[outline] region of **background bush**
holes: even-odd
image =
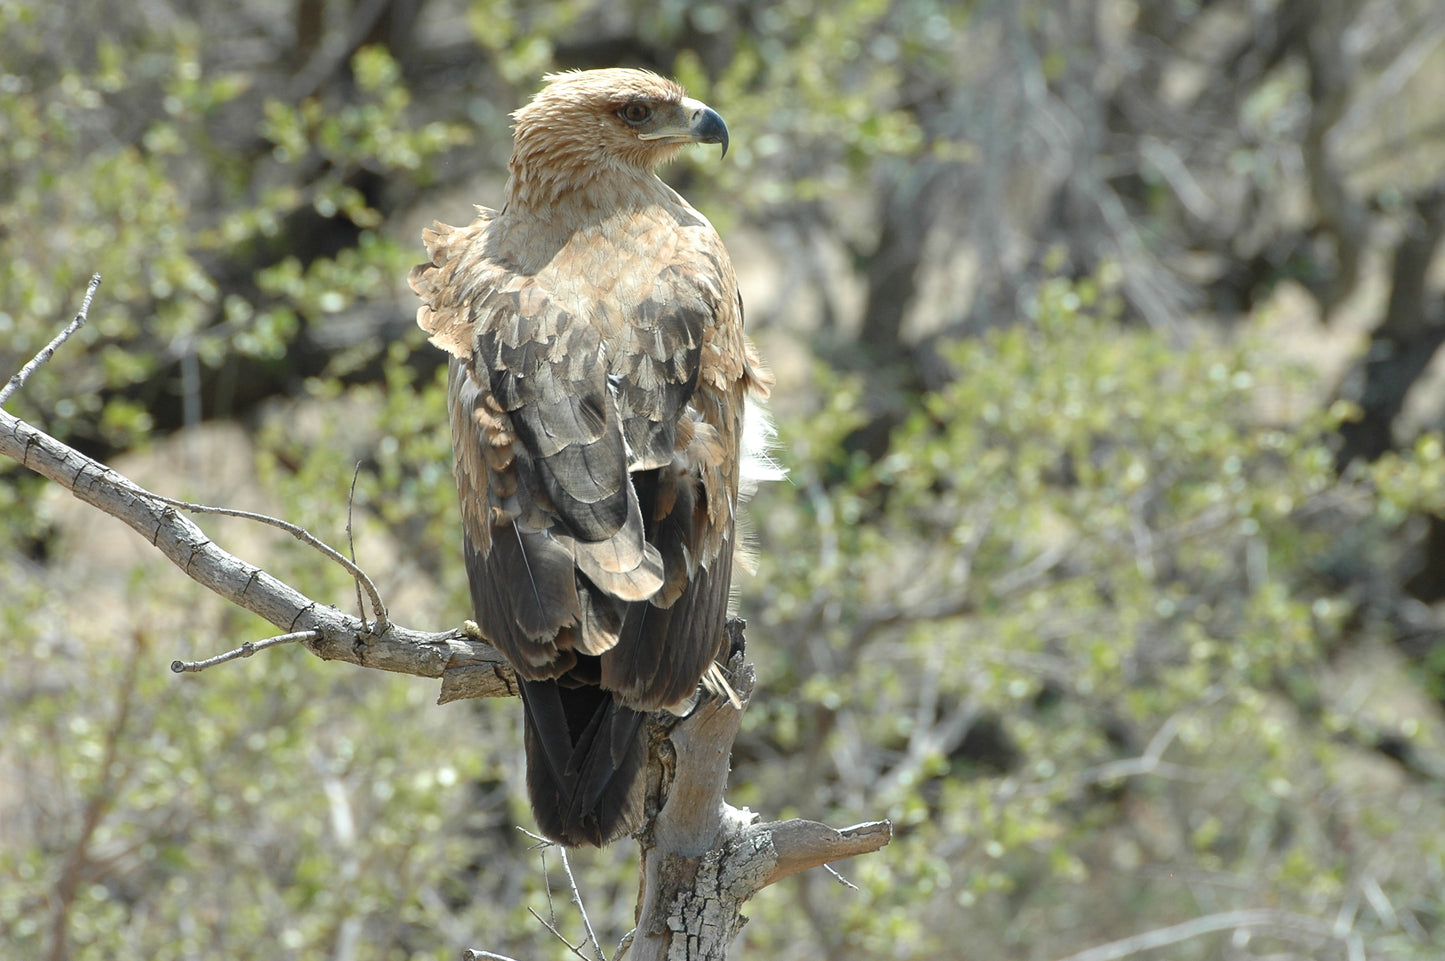
[[[0,6],[0,371],[18,369],[74,310],[92,271],[106,275],[89,324],[13,401],[12,410],[166,494],[277,513],[339,543],[354,469],[356,549],[403,623],[440,629],[466,616],[439,353],[423,343],[403,281],[429,219],[461,222],[502,196],[512,110],[551,68],[635,63],[676,75],[728,117],[734,145],[725,161],[699,149],[665,174],[720,226],[739,266],[752,329],[778,372],[779,457],[791,473],[753,503],[761,572],[738,586],[761,682],[734,759],[732,799],[768,816],[895,820],[893,846],[841,869],[857,892],[816,870],[768,891],[754,904],[737,956],[1052,959],[1184,923],[1160,958],[1436,958],[1445,942],[1445,717],[1445,521],[1440,389],[1431,362],[1445,330],[1439,273],[1445,22],[1432,3],[766,3],[254,2],[122,8],[81,1]],[[13,466],[0,472],[0,692],[0,945],[18,958],[454,958],[465,945],[531,958],[566,953],[527,908],[581,937],[554,859],[529,849],[515,704],[434,705],[435,686],[275,652],[198,676],[172,677],[170,659],[206,656],[272,632],[176,575],[137,540]],[[291,540],[221,519],[207,533],[316,597],[349,605],[351,585]],[[631,926],[633,853],[624,846],[574,859],[593,923],[611,944]]]

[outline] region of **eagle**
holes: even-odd
[[[687,713],[705,678],[725,686],[715,662],[722,650],[734,559],[740,549],[739,499],[749,486],[745,437],[764,437],[760,406],[745,426],[745,408],[767,396],[772,381],[743,332],[743,310],[731,261],[711,222],[656,176],[656,169],[690,143],[729,145],[723,117],[669,79],[638,69],[604,69],[550,74],[535,98],[512,114],[514,139],[504,206],[460,227],[436,223],[422,234],[429,259],[411,270],[409,284],[422,301],[416,321],[449,356],[449,414],[466,565],[476,628],[511,663],[522,691],[528,794],[541,833],[563,845],[603,845],[636,829],[642,817],[643,719],[659,709]],[[758,477],[770,474],[767,460],[758,460]]]

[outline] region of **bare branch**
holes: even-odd
[[[357,482],[361,468],[362,462],[358,461],[354,469],[348,494],[347,509],[347,520],[345,530],[347,538],[349,559],[355,564],[356,558],[353,530],[353,508]],[[366,610],[362,595],[362,578],[354,576],[358,613],[364,623],[366,620]],[[374,608],[380,621],[385,621],[385,614]]]
[[[18,372],[13,376],[4,388],[0,390],[0,408],[4,405],[25,383],[35,370],[48,361],[57,349],[86,323],[93,298],[101,282],[101,274],[95,273],[91,278],[80,309],[68,326],[54,338]]]
[[[289,643],[317,640],[319,636],[317,631],[300,631],[271,637],[257,642],[247,641],[238,648],[201,661],[190,661],[174,660],[171,665],[171,670],[175,673],[185,673],[198,672],[215,665],[237,659],[251,656],[260,650]]]
[[[830,865],[824,863],[821,867],[841,885],[855,892],[861,891],[860,889],[837,870]]]
[[[560,856],[569,885],[573,903],[577,907],[587,938],[585,943],[591,945],[599,961],[605,961],[605,956],[589,919],[574,875],[571,868],[566,848],[562,847],[560,851]]]
[[[528,850],[539,849],[545,851],[546,848],[556,846],[556,842],[526,829],[517,825],[517,830],[533,840],[534,844]]]
[[[708,932],[687,955],[699,961],[722,959],[742,923],[742,906],[757,890],[801,870],[880,849],[891,840],[891,826],[883,820],[837,830],[815,822],[798,820],[764,824],[723,801],[730,755],[742,714],[725,698],[707,697],[689,717],[650,720],[652,755],[648,770],[649,826],[641,835],[643,880],[638,926],[625,950],[636,961],[664,958],[674,935],[693,937],[699,924]],[[198,583],[283,629],[284,635],[246,645],[212,662],[246,656],[263,647],[298,642],[317,656],[395,672],[442,679],[441,702],[461,697],[516,696],[519,687],[510,666],[471,629],[427,634],[388,624],[384,633],[373,632],[361,619],[324,605],[216,546],[172,501],[147,490],[0,409],[0,452],[66,488],[76,497],[124,521]],[[746,707],[756,679],[742,652],[741,622],[731,621],[728,627],[736,653],[729,665],[738,699]],[[589,923],[589,942],[602,954]],[[208,513],[247,514],[212,508]],[[481,951],[471,957],[496,957]]]
[[[568,947],[569,952],[586,961],[590,961],[585,955],[581,953],[579,945],[574,945],[558,930],[553,921],[544,918],[534,909],[529,906],[528,911],[540,924],[559,941]]]
[[[1327,924],[1316,918],[1275,909],[1246,909],[1217,913],[1122,939],[1069,955],[1058,961],[1114,961],[1149,950],[1174,944],[1210,933],[1231,930],[1266,927],[1287,934],[1325,939],[1335,938]]]
[[[0,409],[0,452],[71,492],[75,497],[125,522],[190,577],[219,596],[259,616],[287,633],[314,630],[316,637],[304,644],[317,657],[418,676],[442,678],[444,691],[465,691],[468,697],[515,696],[518,688],[510,667],[488,643],[463,631],[421,632],[389,624],[385,633],[373,632],[357,618],[312,599],[259,568],[221,549],[165,499]]]
[[[787,821],[758,825],[749,832],[749,836],[771,844],[777,862],[761,886],[767,886],[801,871],[851,857],[879,850],[891,841],[891,822],[887,820],[872,821],[838,829],[811,820],[793,819]]]
[[[377,615],[376,625],[366,625],[364,608],[360,611],[363,630],[381,635],[390,627],[386,608],[374,583],[353,561],[300,526],[272,516],[238,509],[211,506],[182,501],[150,492],[151,497],[165,504],[195,513],[213,514],[251,520],[285,531],[346,569],[358,583],[358,590],[364,586]],[[350,517],[348,508],[348,536],[350,531]]]

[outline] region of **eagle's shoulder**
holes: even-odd
[[[422,239],[428,254],[428,261],[414,266],[408,277],[408,284],[423,302],[417,312],[417,323],[429,336],[431,343],[464,362],[470,358],[473,345],[473,304],[477,299],[506,284],[510,269],[493,255],[500,219],[497,212],[478,206],[478,218],[463,227],[437,222],[423,231]]]

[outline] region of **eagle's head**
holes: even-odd
[[[545,78],[546,84],[531,102],[514,112],[514,151],[510,166],[515,182],[555,188],[583,188],[598,177],[613,174],[649,177],[657,166],[672,158],[687,143],[721,143],[725,155],[729,131],[718,112],[689,96],[678,83],[644,70],[616,68],[551,74]]]

